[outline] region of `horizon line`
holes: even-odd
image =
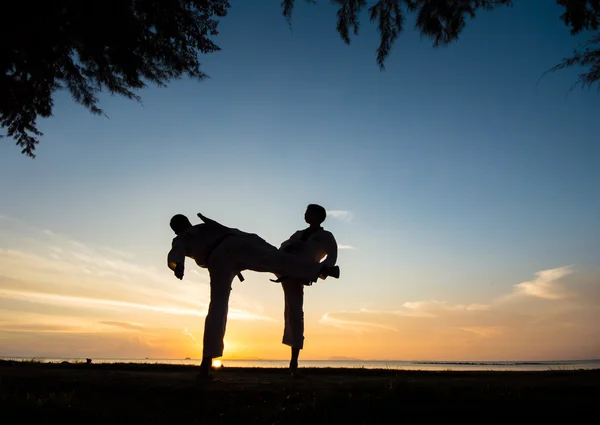
[[[600,362],[600,358],[594,359],[563,359],[541,360],[437,360],[411,360],[389,359],[380,360],[374,359],[346,358],[330,359],[302,359],[306,362],[376,362],[380,363],[389,362],[417,363],[422,364],[446,364],[479,363],[485,364],[494,363],[548,363],[571,362]],[[0,360],[12,360],[17,359],[36,360],[40,361],[47,360],[84,360],[87,358],[94,360],[113,360],[120,361],[124,360],[149,361],[202,361],[202,358],[159,358],[117,357],[84,357],[34,356],[6,356],[0,355]],[[280,362],[286,362],[290,359],[239,358],[232,358],[220,357],[221,361],[262,361],[267,362],[271,361]]]

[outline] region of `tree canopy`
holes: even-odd
[[[60,0],[49,1],[21,0],[3,3],[0,21],[0,123],[6,130],[6,135],[15,139],[23,153],[33,157],[40,133],[36,126],[37,117],[49,117],[52,113],[54,93],[60,89],[67,89],[74,100],[96,114],[103,114],[96,95],[103,90],[133,99],[138,99],[136,92],[150,82],[163,85],[184,75],[196,79],[203,79],[206,75],[200,70],[199,54],[217,51],[219,47],[209,38],[218,34],[217,27],[219,17],[225,16],[230,5],[227,0]]]
[[[57,90],[66,89],[74,100],[96,114],[102,114],[97,95],[103,91],[139,100],[138,93],[148,82],[164,86],[171,80],[187,77],[200,80],[206,77],[200,66],[199,55],[220,50],[211,38],[218,35],[218,19],[227,15],[230,5],[227,0],[61,0],[48,1],[23,0],[16,2],[4,2],[0,9],[0,125],[7,131],[5,135],[14,139],[24,154],[33,157],[38,138],[43,135],[36,127],[37,118],[52,116],[53,96]],[[351,43],[351,35],[358,35],[361,13],[366,7],[371,22],[376,24],[381,37],[375,61],[383,69],[396,39],[404,29],[405,16],[412,13],[416,15],[416,28],[421,34],[430,38],[434,46],[446,45],[457,40],[466,25],[467,19],[474,18],[478,12],[512,4],[512,0],[330,0],[338,6],[336,29],[345,43]],[[597,31],[600,19],[600,0],[556,0],[565,9],[560,18],[573,34],[589,31]],[[600,32],[581,49],[555,66],[552,70],[575,66],[586,67],[577,83],[587,87],[600,82]],[[281,0],[282,15],[291,23],[295,0]],[[317,0],[302,0],[313,4]]]

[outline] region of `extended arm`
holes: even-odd
[[[172,243],[172,247],[168,254],[167,260],[167,264],[169,268],[173,271],[176,277],[181,280],[184,274],[185,250],[185,244],[183,239],[179,237],[174,238]]]

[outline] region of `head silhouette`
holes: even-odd
[[[170,226],[173,231],[178,235],[182,233],[190,227],[192,226],[188,218],[184,215],[180,214],[176,214],[171,218],[170,222]]]
[[[322,206],[315,204],[309,204],[304,215],[306,223],[313,226],[317,226],[321,224],[325,221],[326,217],[326,210]]]

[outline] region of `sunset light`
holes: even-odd
[[[208,0],[44,1],[20,0],[0,4],[0,413],[5,425],[28,423],[250,424],[512,423],[584,423],[596,415],[600,378],[600,0],[310,0]]]

